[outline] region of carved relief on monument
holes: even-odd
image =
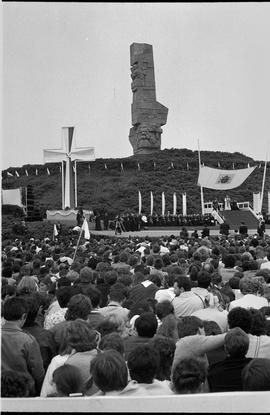
[[[156,94],[152,45],[133,43],[130,47],[131,79],[132,77],[131,89],[133,93],[133,101],[131,109],[133,126],[130,130],[129,139],[133,149],[134,154],[147,154],[161,149],[161,137],[162,131],[161,126],[166,124],[168,111],[166,107],[156,101]]]

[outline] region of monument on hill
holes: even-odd
[[[62,145],[61,149],[49,149],[43,150],[44,163],[51,163],[62,162],[62,209],[74,209],[77,205],[77,161],[91,161],[95,160],[94,151],[93,147],[72,147],[74,135],[74,127],[62,127]],[[73,172],[72,163],[74,160],[74,174]]]
[[[134,155],[141,154],[150,154],[161,149],[161,143],[162,125],[166,124],[167,119],[168,109],[156,100],[156,94],[153,53],[152,45],[141,43],[133,43],[130,47],[130,53],[131,75],[132,80],[131,87],[133,94],[133,100],[131,108],[132,120],[133,127],[130,129],[129,140],[133,148]]]

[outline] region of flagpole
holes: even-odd
[[[63,211],[65,207],[65,188],[64,173],[64,162],[62,159],[62,207]]]
[[[73,262],[75,259],[76,255],[80,241],[82,235],[83,229],[82,225],[81,228],[79,236],[77,243],[77,244],[73,258]]]
[[[77,161],[76,159],[74,163],[75,165],[75,170],[74,174],[75,178],[74,177],[75,181],[74,179],[75,191],[75,207],[77,207],[78,206],[77,201]]]
[[[267,162],[268,156],[268,152],[267,150],[266,156],[264,170],[262,185],[261,195],[260,202],[260,213],[262,213],[263,197],[264,193],[264,189],[266,174]]]
[[[203,188],[204,187],[200,186],[201,194],[201,205],[202,215],[204,215],[204,203]],[[199,143],[199,139],[198,142],[198,152],[199,168],[199,172],[200,174],[201,163],[200,150]]]

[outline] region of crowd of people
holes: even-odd
[[[133,395],[144,396],[224,392],[231,391],[270,391],[270,236],[266,234],[238,237],[222,234],[214,236],[174,235],[153,238],[91,235],[90,240],[82,239],[77,248],[77,235],[61,236],[61,232],[55,239],[46,238],[34,239],[25,237],[2,241],[1,390],[1,397],[17,397],[126,396]]]

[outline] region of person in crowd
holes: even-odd
[[[217,335],[205,336],[204,326],[203,321],[198,318],[194,316],[186,316],[181,318],[178,324],[178,333],[179,339],[176,344],[176,348],[174,356],[173,364],[172,369],[176,365],[178,361],[184,358],[188,358],[199,357],[208,365],[207,353],[220,347],[224,345],[225,332]]]
[[[135,321],[135,329],[136,333],[132,335],[125,339],[124,343],[125,353],[125,357],[127,361],[129,355],[131,351],[135,349],[138,344],[142,344],[149,343],[156,333],[158,325],[157,317],[154,312],[143,312]]]
[[[190,315],[194,312],[203,308],[204,308],[204,303],[200,297],[192,291],[191,285],[191,281],[189,277],[182,275],[175,277],[174,284],[174,290],[175,296],[171,302],[174,308],[174,312],[176,317],[182,317]]]
[[[172,304],[173,303],[168,301],[164,301],[160,303],[156,303],[155,312],[159,322],[159,325],[157,331],[157,335],[160,335],[173,339],[175,343],[178,339],[178,323],[179,319],[175,316],[174,308]]]
[[[255,358],[259,357],[262,358],[270,358],[270,337],[265,334],[265,320],[266,322],[265,316],[261,312],[254,309],[252,313],[250,309],[240,307],[236,307],[229,311],[228,318],[228,325],[230,330],[235,327],[239,327],[248,334],[249,340],[249,347],[247,352],[246,357]],[[256,318],[256,324],[252,322],[256,315],[260,318]],[[254,331],[256,334],[251,334],[252,326]],[[257,324],[261,326],[256,327]],[[259,312],[261,316],[258,316]]]
[[[159,353],[152,345],[148,344],[138,344],[134,349],[129,352],[127,359],[127,363],[131,380],[130,384],[133,386],[137,385],[141,388],[143,388],[146,393],[151,396],[154,395],[168,395],[173,393],[170,387],[170,382],[166,380],[161,381],[156,378],[159,369],[160,361],[160,357]]]
[[[156,334],[149,343],[153,348],[159,352],[159,365],[158,370],[155,377],[156,379],[161,381],[166,380],[171,381],[171,371],[172,365],[175,349],[175,343],[174,339],[166,336]]]
[[[79,369],[75,366],[68,364],[64,364],[56,369],[53,373],[52,378],[53,383],[55,387],[56,392],[48,396],[50,397],[66,397],[79,396],[83,396],[83,377]]]
[[[17,370],[1,370],[1,398],[10,398],[31,397],[31,388],[32,378],[25,373],[18,372]]]
[[[243,391],[270,391],[270,358],[257,358],[251,360],[244,368],[242,371],[242,383]]]
[[[10,297],[2,304],[2,312],[5,322],[1,331],[1,371],[16,371],[17,373],[25,375],[30,378],[30,396],[35,396],[39,395],[44,375],[44,370],[42,358],[39,345],[37,341],[32,335],[25,332],[22,329],[26,320],[28,311],[28,305],[26,300],[21,297]]]
[[[249,346],[249,337],[241,328],[235,327],[226,333],[224,342],[224,346],[227,356],[224,360],[215,363],[209,366],[207,376],[210,392],[217,392],[238,391],[242,391],[242,386],[241,373],[243,368],[250,362],[251,358],[247,358],[246,356]]]
[[[260,293],[262,289],[262,285],[256,277],[242,277],[239,283],[239,288],[243,296],[237,300],[232,301],[229,306],[229,311],[236,307],[249,308],[254,308],[259,309],[263,307],[268,305],[267,299],[261,296]]]
[[[99,343],[99,350],[105,350],[110,349],[117,350],[123,357],[124,355],[124,341],[122,337],[117,332],[113,332],[108,334],[107,334],[102,337]]]
[[[204,383],[205,385],[207,371],[206,366],[200,359],[196,358],[184,358],[177,363],[174,367],[171,378],[172,384],[172,389],[175,394],[187,394],[204,393]]]
[[[42,398],[56,393],[56,386],[53,380],[53,372],[59,367],[65,364],[69,364],[78,368],[83,378],[83,393],[89,396],[93,394],[97,391],[89,372],[90,363],[98,353],[97,349],[100,340],[100,336],[98,332],[90,328],[85,320],[78,319],[71,321],[69,325],[64,328],[63,337],[59,350],[59,354],[53,358],[46,372],[43,382],[40,395]]]

